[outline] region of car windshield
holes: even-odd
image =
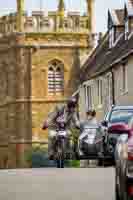
[[[110,123],[123,123],[128,124],[129,120],[133,117],[133,110],[114,110],[111,115],[110,119]]]

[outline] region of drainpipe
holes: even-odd
[[[112,102],[114,106],[115,104],[115,85],[114,74],[113,69],[111,69],[112,81]]]

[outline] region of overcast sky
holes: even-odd
[[[106,30],[107,24],[106,26],[107,20],[107,13],[108,9],[118,8],[122,8],[124,6],[124,2],[128,0],[95,0],[95,5],[96,31],[99,32],[105,32]],[[39,9],[40,7],[40,2],[42,2],[41,4],[44,10],[55,10],[57,6],[58,0],[25,0],[25,9],[30,11],[32,10]],[[65,0],[66,6],[67,9],[72,10],[79,10],[82,12],[84,12],[86,7],[86,0]],[[1,15],[9,11],[16,10],[16,0],[0,0],[0,11]]]

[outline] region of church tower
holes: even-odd
[[[25,32],[24,38],[22,46],[30,47],[28,48],[34,47],[35,51],[31,51],[31,58],[30,62],[31,66],[28,66],[28,71],[30,68],[32,78],[30,83],[31,87],[31,95],[30,99],[31,107],[32,131],[33,138],[44,138],[44,132],[40,128],[40,124],[46,119],[49,112],[58,104],[63,103],[74,93],[78,86],[79,82],[79,73],[81,65],[85,60],[87,56],[91,51],[93,47],[93,40],[91,36],[94,32],[94,28],[95,24],[94,19],[94,4],[95,0],[82,0],[86,1],[87,11],[87,15],[80,15],[80,12],[72,11],[67,11],[65,7],[65,0],[58,0],[58,6],[56,11],[48,11],[47,16],[37,10],[32,11],[32,15],[25,17],[24,12],[24,0],[17,0],[17,31],[21,32]],[[23,125],[23,121],[21,124]]]
[[[24,7],[24,0],[17,0],[17,31],[22,32],[24,27],[22,26],[24,26],[23,21]]]

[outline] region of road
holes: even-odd
[[[0,171],[0,199],[3,200],[62,200],[114,200],[114,168],[104,168],[106,169],[101,168],[69,169],[54,169],[50,168],[48,169],[44,169],[37,169],[11,170],[5,171],[7,170]]]

